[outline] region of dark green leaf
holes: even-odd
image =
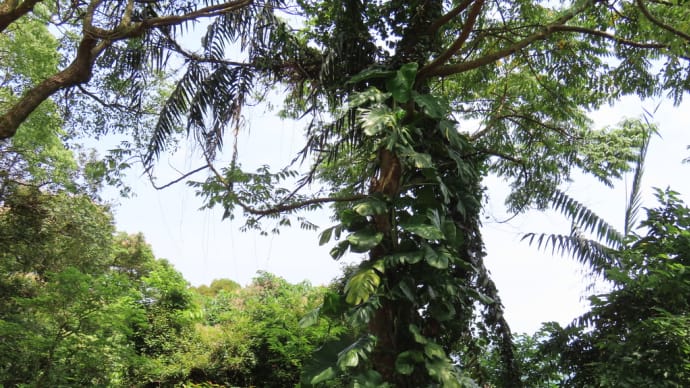
[[[404,103],[410,100],[412,92],[412,88],[414,84],[418,67],[418,63],[409,63],[404,65],[396,72],[395,77],[387,79],[386,87],[396,101],[400,103]]]
[[[415,365],[423,360],[422,355],[417,351],[413,351],[405,351],[399,354],[395,362],[395,367],[397,372],[404,375],[410,375],[414,371]]]
[[[320,308],[316,308],[312,310],[311,310],[300,319],[299,324],[300,328],[305,328],[314,325],[318,322],[320,314]]]
[[[396,73],[391,70],[386,70],[379,68],[369,68],[362,71],[349,79],[346,83],[349,84],[353,84],[358,83],[362,81],[377,78],[387,78],[392,76]]]
[[[408,252],[402,252],[387,256],[384,259],[388,266],[396,266],[402,264],[415,264],[422,260],[424,256],[424,252],[420,250],[416,251]]]
[[[333,226],[326,229],[320,234],[319,239],[319,245],[322,246],[330,241],[334,230],[337,226]]]
[[[424,113],[432,118],[436,119],[440,119],[444,117],[446,112],[436,97],[428,94],[420,94],[414,91],[412,94],[414,100],[422,109]]]
[[[330,250],[330,254],[333,259],[336,260],[340,259],[346,252],[350,244],[349,241],[345,240],[340,242]]]

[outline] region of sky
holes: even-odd
[[[229,278],[246,286],[258,271],[268,271],[293,282],[308,281],[315,285],[327,284],[339,275],[343,262],[356,262],[362,257],[352,256],[337,262],[328,255],[331,244],[318,247],[318,232],[301,230],[297,227],[283,229],[279,235],[260,236],[256,233],[241,232],[242,219],[222,220],[222,210],[198,210],[203,205],[192,189],[181,183],[157,192],[143,176],[131,174],[130,183],[137,196],[129,199],[112,198],[119,203],[114,209],[117,228],[130,233],[143,233],[158,257],[168,259],[192,285],[208,284],[214,279]],[[565,326],[586,310],[587,285],[591,283],[582,267],[571,259],[552,255],[519,240],[527,232],[568,233],[570,225],[564,217],[551,211],[544,212],[532,211],[513,217],[506,213],[503,202],[508,192],[507,185],[497,177],[488,177],[485,182],[489,199],[485,207],[482,230],[487,252],[486,263],[498,288],[506,310],[506,316],[513,331],[531,333],[537,330],[542,322],[555,321]],[[690,204],[690,164],[681,163],[690,153],[686,148],[690,141],[690,101],[675,107],[668,101],[663,100],[651,120],[660,127],[660,136],[653,138],[649,150],[643,183],[643,206],[655,207],[652,187],[672,187]],[[254,107],[244,112],[248,125],[238,139],[239,155],[245,169],[252,169],[266,163],[278,168],[287,164],[301,145],[303,124],[280,120],[262,107]],[[562,187],[571,196],[588,206],[603,218],[622,229],[624,209],[631,178],[617,181],[615,189],[609,189],[589,176],[575,176],[574,181]],[[628,98],[612,107],[606,107],[592,114],[596,127],[613,125],[626,117],[640,117],[645,110],[653,112],[659,102]],[[175,170],[191,170],[199,164],[188,149],[182,147],[176,154],[162,157],[159,163],[160,184],[177,177]],[[307,214],[310,220],[323,228],[333,225],[326,211]],[[205,179],[204,172],[193,178]]]

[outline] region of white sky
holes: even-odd
[[[319,248],[317,232],[302,231],[297,227],[284,229],[280,235],[263,237],[255,233],[242,233],[238,229],[242,224],[241,219],[221,221],[221,211],[198,211],[201,201],[188,186],[179,184],[162,191],[155,191],[144,177],[131,180],[137,197],[121,200],[115,211],[117,228],[132,233],[143,232],[158,258],[168,258],[192,285],[207,284],[218,278],[229,278],[247,285],[259,270],[269,271],[292,282],[307,280],[314,284],[326,284],[338,275],[341,263],[332,261],[328,253],[332,243]],[[497,179],[491,177],[485,182],[489,188],[490,201],[486,206],[483,232],[488,256],[486,261],[500,292],[511,328],[518,332],[534,332],[545,320],[567,324],[585,309],[586,281],[581,267],[568,258],[556,257],[540,252],[519,239],[526,232],[569,233],[569,222],[559,214],[533,211],[502,223],[507,217],[502,204],[508,188]],[[645,206],[655,207],[651,187],[669,187],[682,193],[687,202],[690,193],[690,182],[687,178],[690,165],[680,163],[690,152],[685,149],[690,142],[690,102],[674,108],[670,102],[664,102],[652,119],[659,125],[662,138],[654,138],[650,146],[643,185]],[[266,164],[282,168],[301,144],[302,125],[278,120],[273,115],[255,108],[246,114],[250,127],[240,137],[240,158],[245,168]],[[622,226],[627,181],[618,182],[616,190],[610,190],[590,177],[580,177],[566,188],[568,193],[617,226]],[[627,99],[617,105],[592,114],[597,127],[614,124],[625,117],[640,117],[644,108],[653,111],[657,103]],[[181,170],[195,168],[198,163],[184,151],[160,161],[161,167],[170,164]],[[327,215],[313,213],[310,218],[323,228],[331,225]],[[204,172],[195,177],[203,180]]]

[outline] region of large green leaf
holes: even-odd
[[[346,296],[346,302],[352,305],[358,305],[369,299],[370,296],[376,292],[381,282],[381,278],[375,269],[371,267],[367,267],[361,269],[350,278],[345,288]]]
[[[429,342],[425,344],[424,348],[424,352],[427,357],[430,358],[446,359],[447,357],[446,353],[443,348],[438,344],[434,342]]]
[[[333,367],[328,367],[319,373],[310,380],[310,382],[313,386],[320,383],[334,378],[337,376],[337,372],[335,368]]]
[[[404,154],[403,156],[416,168],[422,169],[433,168],[432,156],[426,153],[421,153],[412,151]]]
[[[335,229],[340,227],[340,225],[336,225],[323,230],[319,237],[319,245],[322,246],[330,241],[333,233]]]
[[[424,258],[424,251],[416,250],[416,251],[396,253],[385,257],[384,259],[388,267],[392,267],[403,264],[416,264]]]
[[[364,70],[350,78],[345,84],[352,84],[360,82],[366,80],[378,78],[387,78],[392,76],[396,73],[392,70],[386,70],[381,68],[377,68],[369,68]]]
[[[419,351],[408,350],[400,353],[396,359],[395,364],[396,371],[401,374],[406,375],[410,375],[414,370],[415,364],[419,363],[423,361],[423,356]]]
[[[348,236],[347,240],[350,244],[350,248],[353,252],[360,253],[366,252],[377,245],[382,241],[383,237],[383,233],[379,232],[375,232],[369,229],[365,229],[353,233]]]
[[[420,344],[425,344],[429,341],[428,340],[421,332],[420,328],[413,324],[409,324],[408,328],[411,334],[412,334],[415,341],[416,342]]]
[[[320,308],[315,308],[307,313],[300,319],[299,324],[300,327],[303,328],[309,327],[318,323],[319,318],[320,314]]]
[[[362,127],[364,133],[368,136],[374,136],[380,133],[390,131],[390,130],[398,127],[398,117],[395,111],[383,104],[378,104],[368,108],[359,108],[358,120]]]
[[[389,210],[385,202],[375,198],[370,198],[366,200],[357,204],[352,209],[357,213],[362,216],[371,216],[375,215],[384,214]]]
[[[334,260],[338,260],[339,259],[345,254],[347,250],[350,245],[349,241],[345,240],[340,242],[331,249],[329,253]]]
[[[417,73],[418,67],[418,63],[409,63],[402,66],[396,73],[395,77],[387,79],[386,86],[387,90],[392,94],[396,102],[403,103],[409,101],[411,97],[413,87]]]
[[[425,114],[432,118],[437,119],[442,119],[445,115],[445,110],[442,106],[438,98],[429,94],[420,94],[413,91],[412,96],[416,104],[420,106]]]
[[[404,231],[411,233],[428,240],[440,240],[444,238],[444,236],[441,230],[435,226],[414,220],[411,222],[401,223],[400,226]]]
[[[446,252],[435,249],[429,246],[424,246],[424,257],[427,263],[432,267],[439,269],[444,269],[448,268],[449,262],[449,258]]]

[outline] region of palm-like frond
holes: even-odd
[[[270,0],[262,2],[256,2],[220,16],[209,25],[206,33],[202,40],[202,54],[187,59],[186,70],[162,108],[158,122],[153,131],[144,163],[150,168],[151,164],[166,147],[168,140],[181,128],[186,127],[187,135],[193,135],[202,146],[207,156],[212,156],[222,145],[223,134],[228,125],[240,125],[242,109],[254,88],[256,75],[270,74],[271,68],[252,56],[251,52],[267,52],[263,46],[279,49],[280,42],[276,42],[275,35],[270,32],[284,27],[282,23],[273,13],[274,9],[279,8],[284,2]],[[229,48],[238,49],[233,54],[240,57],[240,61],[231,61],[227,59]]]
[[[530,245],[536,242],[539,249],[548,249],[550,246],[552,254],[569,255],[583,264],[589,266],[592,271],[599,274],[603,274],[605,270],[610,268],[616,265],[617,261],[614,250],[594,240],[588,239],[576,232],[570,235],[543,234],[529,233],[523,236],[522,240],[527,240]]]
[[[617,248],[621,246],[625,236],[587,207],[560,190],[557,190],[551,200],[551,204],[554,210],[559,211],[571,220],[574,229],[594,233],[597,239],[612,248]]]
[[[645,118],[648,130],[643,136],[642,142],[635,165],[631,190],[628,201],[626,204],[624,226],[624,235],[629,237],[637,221],[637,216],[641,207],[641,183],[644,170],[644,164],[647,154],[649,144],[652,134],[656,133],[656,129],[650,124],[646,116]]]
[[[539,249],[546,249],[551,248],[551,253],[561,255],[568,254],[583,264],[587,265],[596,273],[603,274],[606,269],[611,268],[617,264],[615,252],[623,247],[636,222],[638,213],[641,206],[641,184],[647,152],[651,135],[657,131],[647,120],[647,130],[643,135],[635,163],[633,178],[633,182],[625,210],[625,217],[624,232],[622,233],[581,203],[559,190],[556,191],[551,199],[553,209],[560,212],[570,219],[572,223],[572,230],[570,235],[528,233],[523,236],[522,240],[528,240],[530,245],[536,242]],[[588,239],[580,232],[588,232],[595,234],[595,239]]]

